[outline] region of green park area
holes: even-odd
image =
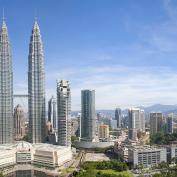
[[[133,177],[131,173],[128,170],[127,172],[128,168],[127,165],[125,163],[114,160],[110,160],[112,161],[95,162],[85,162],[83,163],[79,172],[75,172],[73,175],[76,177]]]

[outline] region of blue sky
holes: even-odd
[[[35,14],[37,14],[37,16],[41,31],[44,45],[46,78],[46,95],[47,101],[52,95],[56,96],[56,80],[65,79],[69,80],[71,84],[72,96],[72,110],[80,110],[80,89],[96,89],[96,109],[113,109],[116,107],[127,107],[141,105],[147,106],[155,103],[170,104],[177,104],[177,0],[76,0],[0,0],[1,9],[5,8],[5,15],[8,27],[12,48],[14,75],[14,87],[15,93],[27,93],[28,45]]]

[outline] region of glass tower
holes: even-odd
[[[30,142],[33,143],[39,143],[44,142],[45,138],[45,91],[44,64],[43,45],[42,43],[40,31],[37,21],[35,21],[32,31],[29,48],[28,67],[29,65],[28,72],[28,103],[29,109],[28,107],[29,113],[29,128]]]
[[[83,141],[95,141],[96,135],[96,120],[95,115],[96,117],[95,110],[95,90],[82,90],[81,93],[81,137]]]
[[[5,21],[3,20],[2,26],[0,30],[0,144],[12,143],[13,141],[13,93],[13,75],[12,68],[11,49],[8,34],[8,30]]]

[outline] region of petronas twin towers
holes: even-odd
[[[31,143],[39,143],[44,142],[45,134],[45,88],[44,61],[43,48],[40,31],[37,21],[35,21],[32,31],[29,48],[28,65],[29,66],[28,71],[28,102],[29,124],[29,137]],[[13,74],[12,67],[11,48],[8,35],[8,30],[6,24],[4,19],[0,31],[0,144],[13,143],[14,133],[13,126],[14,128],[13,111]]]

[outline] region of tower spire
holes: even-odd
[[[34,17],[36,23],[37,20],[37,9],[35,9],[35,12]]]
[[[3,7],[2,14],[2,20],[5,21],[4,9]]]

